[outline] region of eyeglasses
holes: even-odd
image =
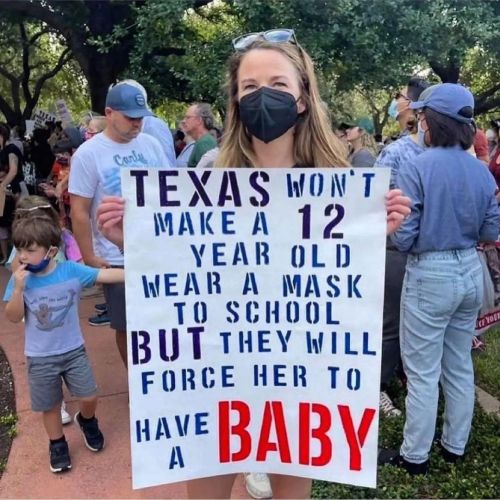
[[[267,31],[261,32],[249,33],[235,38],[232,42],[233,48],[237,51],[245,51],[252,43],[258,39],[262,39],[272,43],[291,43],[298,45],[294,30],[292,29],[273,29]]]
[[[411,101],[411,99],[406,95],[400,92],[397,92],[395,96],[395,100],[396,99],[402,98],[408,101]]]
[[[415,112],[415,116],[417,120],[418,121],[422,122],[426,118],[423,110],[416,110]]]

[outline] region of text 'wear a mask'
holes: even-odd
[[[290,93],[266,87],[262,87],[257,90],[241,98],[239,105],[240,117],[243,124],[251,135],[266,143],[268,143],[280,137],[296,123],[298,116],[297,104],[294,96]]]

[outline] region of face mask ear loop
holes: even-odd
[[[53,246],[51,246],[48,250],[44,258],[45,259],[50,259],[54,258],[59,250],[57,247]],[[54,256],[50,256],[50,254],[53,249],[57,250],[56,251],[56,254]]]

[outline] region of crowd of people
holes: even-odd
[[[120,168],[134,166],[160,168],[261,167],[387,167],[391,169],[390,190],[387,195],[387,239],[380,412],[387,417],[402,416],[386,389],[395,376],[404,381],[407,390],[404,434],[400,450],[381,450],[380,463],[400,467],[412,474],[426,474],[433,445],[448,463],[463,459],[471,427],[474,391],[471,345],[483,294],[483,273],[477,247],[488,248],[496,286],[500,292],[500,271],[496,247],[500,226],[500,170],[499,119],[484,134],[473,121],[474,99],[469,90],[458,84],[430,85],[422,78],[413,78],[396,95],[388,113],[399,123],[400,136],[386,145],[375,133],[372,121],[365,118],[332,126],[326,106],[321,100],[312,61],[291,30],[279,29],[235,38],[227,76],[228,101],[223,130],[216,126],[212,108],[206,103],[191,103],[174,134],[148,107],[146,90],[134,80],[121,81],[108,90],[104,116],[93,115],[79,128],[48,123],[46,128],[36,130],[28,143],[21,142],[5,125],[0,126],[1,190],[9,190],[0,224],[2,262],[10,261],[13,273],[5,294],[7,318],[16,323],[26,317],[26,352],[32,409],[41,413],[50,444],[50,469],[57,473],[71,468],[69,449],[62,427],[64,416],[62,379],[81,405],[75,417],[89,449],[100,452],[105,443],[96,418],[97,390],[84,348],[77,310],[81,288],[103,283],[106,304],[99,304],[98,324],[109,324],[115,332],[116,345],[126,368],[127,356],[122,218],[125,209],[120,187]],[[308,498],[311,490],[311,479],[267,474],[263,473],[246,475],[247,490],[256,498]],[[229,498],[234,474],[189,481],[188,491],[191,498]],[[446,402],[443,433],[434,433],[440,380]],[[23,163],[33,164],[34,173],[29,181]],[[51,307],[42,297],[57,297],[58,308]],[[36,329],[51,332],[40,342]],[[9,258],[9,239],[15,250]]]

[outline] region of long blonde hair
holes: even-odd
[[[372,153],[375,157],[378,156],[378,147],[375,140],[373,136],[364,130],[362,130],[363,132],[361,138],[361,146],[365,149]]]
[[[224,135],[220,153],[215,162],[215,166],[226,167],[254,167],[257,163],[250,136],[241,121],[239,113],[238,92],[238,73],[241,62],[246,53],[254,49],[275,50],[288,58],[297,70],[299,77],[300,97],[305,107],[305,111],[299,115],[294,132],[294,158],[297,165],[307,167],[333,167],[348,166],[346,148],[334,134],[331,128],[327,113],[321,100],[312,62],[309,56],[300,46],[289,43],[273,43],[258,39],[244,52],[236,52],[230,59],[226,86],[228,95],[228,100]]]

